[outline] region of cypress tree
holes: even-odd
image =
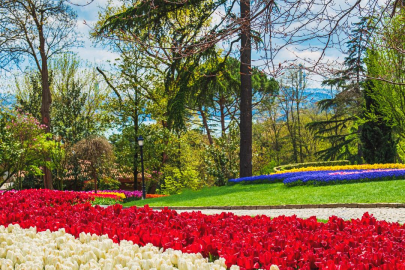
[[[378,163],[391,163],[395,161],[395,157],[397,153],[396,148],[397,141],[394,139],[392,126],[390,126],[384,118],[382,113],[379,109],[379,105],[373,97],[374,89],[379,86],[379,82],[371,79],[367,79],[364,86],[364,96],[365,102],[363,116],[365,123],[362,130],[361,136],[364,158],[366,162],[371,164]],[[376,65],[376,53],[372,50],[368,50],[367,57],[365,60],[367,67],[367,72],[369,77],[374,77],[377,66]]]

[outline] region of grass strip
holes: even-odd
[[[281,183],[242,184],[238,184],[230,186],[204,188],[200,191],[184,190],[182,194],[159,198],[135,201],[124,203],[124,206],[142,206],[147,204],[151,206],[240,206],[263,205],[315,204],[348,203],[405,203],[405,180],[393,180],[391,181],[378,181],[358,183],[351,183],[338,185],[316,186],[311,185],[288,187]]]

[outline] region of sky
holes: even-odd
[[[98,14],[107,4],[109,0],[95,0],[86,6],[70,5],[76,11],[78,16],[77,21],[77,30],[82,37],[83,42],[83,46],[73,49],[81,59],[88,61],[96,66],[107,68],[109,67],[108,61],[114,62],[113,61],[120,56],[99,45],[95,45],[89,38],[89,34],[92,29],[91,27],[98,21]],[[298,57],[302,58],[315,59],[319,56],[320,52],[311,52],[297,46],[289,46],[278,52],[277,61],[281,62],[294,60]],[[319,75],[307,73],[308,83],[308,88],[322,88],[321,83],[324,78]],[[342,61],[344,57],[338,50],[328,50],[325,58],[332,61],[337,60]],[[0,73],[0,92],[4,92],[7,88],[7,83],[11,83],[10,79],[4,80],[5,76]],[[68,0],[72,3],[77,4],[82,4],[85,0]],[[260,66],[261,60],[253,61],[253,65]],[[253,52],[253,58],[259,59],[260,58],[257,52]],[[110,0],[113,4],[115,3],[119,4],[121,1],[114,0]],[[355,1],[353,0],[336,0],[339,1]],[[222,14],[216,14],[216,16],[220,16]]]
[[[89,34],[91,30],[91,26],[97,22],[98,18],[98,13],[101,9],[107,5],[108,0],[93,0],[95,1],[86,6],[76,6],[72,5],[73,9],[76,11],[78,16],[77,25],[78,32],[83,36],[84,43],[82,47],[74,49],[73,51],[77,52],[80,58],[84,59],[96,64],[104,64],[108,61],[114,61],[119,55],[111,52],[106,49],[99,46],[95,46],[93,42],[89,38]],[[77,3],[82,1],[76,0],[72,0],[73,3]]]

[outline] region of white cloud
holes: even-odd
[[[74,50],[74,52],[77,52],[80,58],[96,64],[100,64],[107,63],[107,61],[115,62],[113,61],[120,56],[119,55],[119,54],[112,52],[102,48],[92,47],[82,47],[84,48],[79,48]]]

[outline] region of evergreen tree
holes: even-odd
[[[374,94],[374,89],[379,86],[380,82],[370,79],[366,79],[364,86],[364,96],[365,102],[364,113],[364,117],[366,121],[362,128],[361,139],[363,148],[364,158],[366,162],[371,164],[378,163],[390,163],[394,162],[397,153],[396,148],[397,141],[394,139],[392,126],[389,125],[383,117],[384,116],[380,109],[377,101],[373,98]],[[376,55],[375,51],[369,50],[365,61],[367,65],[367,72],[369,77],[375,77],[376,73],[375,61]]]
[[[307,126],[314,131],[319,139],[326,140],[331,143],[331,147],[317,153],[320,158],[324,160],[347,159],[361,164],[363,156],[363,149],[360,138],[362,133],[362,126],[358,119],[363,113],[363,102],[364,104],[363,88],[364,81],[361,76],[365,72],[364,59],[371,33],[375,29],[373,18],[362,17],[359,22],[355,23],[356,28],[352,32],[351,39],[347,42],[348,54],[344,62],[346,68],[340,71],[336,74],[336,78],[325,80],[322,84],[336,89],[337,93],[334,97],[320,101],[318,105],[321,111],[333,111],[332,115],[328,120],[313,122]]]

